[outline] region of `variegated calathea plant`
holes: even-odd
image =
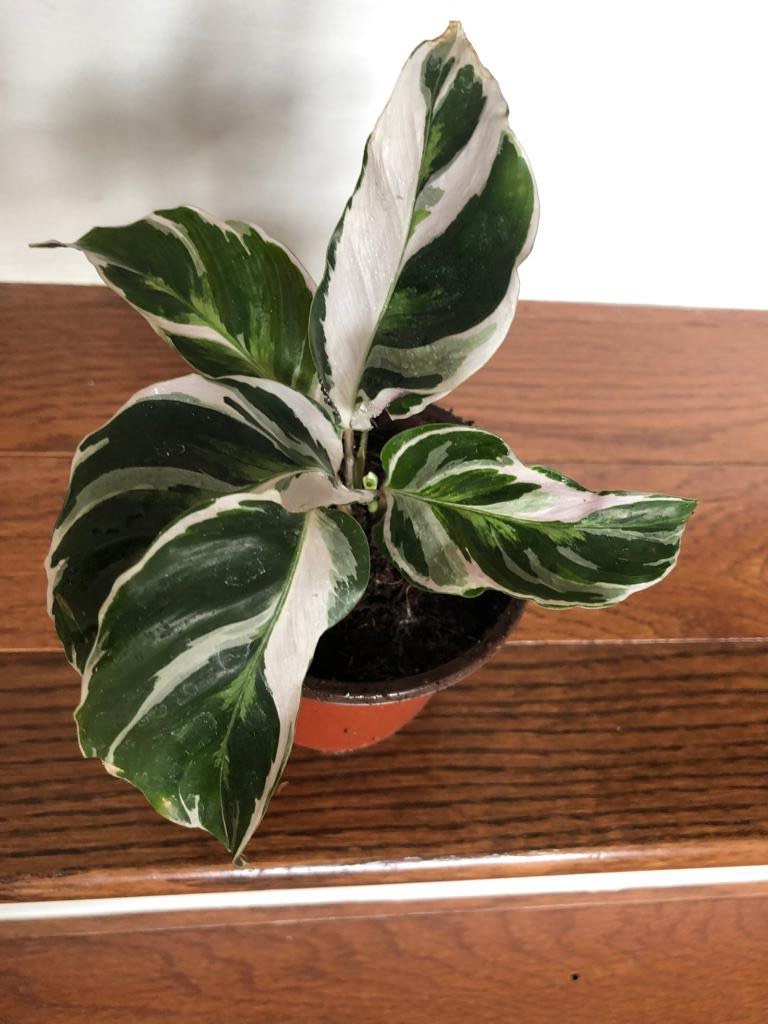
[[[590,491],[555,471],[523,465],[499,436],[459,423],[439,423],[404,430],[386,442],[378,480],[366,466],[366,439],[378,415],[405,418],[448,394],[486,362],[509,332],[518,293],[518,266],[531,249],[537,222],[537,193],[525,155],[507,123],[507,103],[457,23],[441,36],[414,49],[365,147],[361,174],[329,244],[324,272],[317,288],[290,251],[251,223],[218,221],[191,207],[162,210],[125,227],[95,228],[72,244],[197,372],[144,388],[79,446],[48,561],[50,611],[68,657],[83,678],[76,718],[82,752],[141,790],[156,810],[179,824],[204,828],[239,857],[266,810],[290,753],[302,687],[318,638],[361,600],[369,578],[369,543],[354,508],[367,509],[373,537],[400,573],[419,589],[470,598],[488,587],[553,608],[608,606],[662,579],[675,565],[683,528],[695,502],[656,494]]]

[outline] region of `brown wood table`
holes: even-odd
[[[76,443],[139,387],[187,370],[134,312],[101,287],[1,285],[3,396],[0,406],[0,559],[5,613],[0,620],[0,1022],[248,1021],[459,1022],[637,1022],[758,1024],[768,1017],[768,313],[523,302],[510,338],[493,361],[455,394],[455,410],[502,434],[525,461],[553,465],[592,487],[658,490],[700,498],[676,571],[661,584],[608,611],[545,612],[531,607],[501,652],[472,680],[440,695],[399,735],[366,752],[338,759],[295,750],[282,788],[248,850],[250,867],[233,868],[214,839],[162,821],[137,792],[78,755],[72,715],[80,683],[63,659],[44,607],[43,560]]]

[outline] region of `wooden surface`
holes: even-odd
[[[296,886],[768,863],[768,403],[768,313],[522,303],[512,336],[494,360],[453,396],[454,409],[503,435],[524,460],[553,466],[594,487],[658,490],[700,498],[676,571],[662,584],[609,611],[546,612],[531,608],[505,647],[473,680],[438,696],[404,732],[369,751],[340,759],[295,751],[282,788],[248,851],[251,867],[234,869],[212,838],[167,824],[131,789],[78,755],[72,716],[80,684],[61,656],[44,608],[43,560],[76,443],[141,386],[186,372],[184,365],[128,308],[102,288],[0,285],[4,393],[0,413],[0,562],[5,610],[0,630],[0,900],[21,901]],[[765,892],[634,901],[612,898],[563,906],[442,906],[426,912],[288,921],[217,918],[218,925],[183,925],[189,943],[176,941],[181,923],[119,926],[119,939],[93,938],[82,926],[7,937],[8,984],[0,987],[0,1021],[77,1020],[79,1010],[97,1007],[100,981],[117,970],[108,1021],[166,1019],[171,1005],[184,1020],[217,1020],[212,1008],[229,994],[235,1019],[495,1021],[515,991],[521,1021],[584,1021],[762,1021],[767,1000]],[[155,988],[146,989],[132,974],[145,959],[157,966]],[[195,979],[209,962],[220,964],[215,978],[202,987]],[[277,982],[259,998],[266,972]],[[427,971],[431,999],[417,987]],[[686,986],[675,989],[675,973],[686,972]]]
[[[456,411],[503,435],[525,461],[553,466],[593,488],[653,490],[700,498],[701,505],[687,531],[680,564],[668,580],[615,609],[560,613],[530,608],[514,637],[514,641],[751,638],[767,635],[766,538],[768,534],[768,406],[768,314],[522,302],[511,337],[491,362],[451,397]],[[59,650],[44,604],[45,581],[41,568],[76,444],[141,386],[187,372],[186,364],[148,328],[141,318],[104,288],[0,285],[0,311],[5,329],[0,343],[7,385],[0,411],[0,567],[8,597],[0,629],[0,649]]]
[[[73,671],[48,654],[9,654],[0,659],[3,699],[10,704],[0,757],[0,818],[4,819],[0,899],[42,899],[179,892],[253,885],[304,885],[669,866],[768,862],[768,643],[743,644],[656,644],[631,647],[572,645],[508,647],[472,680],[435,697],[425,712],[396,737],[351,757],[327,758],[299,749],[291,758],[282,789],[248,851],[253,870],[231,869],[215,840],[200,832],[172,827],[149,809],[140,793],[108,776],[97,762],[78,757],[70,714],[79,687]]]
[[[182,926],[180,922],[110,921],[108,930],[88,924],[68,933],[0,938],[4,983],[0,990],[0,1020],[14,1024],[67,1024],[89,1020],[104,1024],[200,1024],[228,1019],[243,1024],[495,1024],[501,1021],[552,1024],[765,1024],[765,950],[768,945],[768,896],[763,889],[747,895],[715,891],[620,894],[609,904],[588,900],[565,905],[527,899],[487,901],[484,906],[411,906],[407,912],[386,905],[355,913],[329,909],[265,920],[260,914]]]

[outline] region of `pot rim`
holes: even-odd
[[[308,675],[303,683],[302,698],[329,703],[363,706],[397,702],[435,693],[458,682],[478,668],[502,645],[507,635],[516,624],[523,612],[526,602],[521,599],[509,596],[507,604],[489,626],[484,635],[462,654],[441,665],[420,673],[394,679],[367,683],[344,682],[330,679],[321,679]]]

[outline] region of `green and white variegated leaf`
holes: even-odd
[[[83,671],[81,702],[76,714],[83,755],[101,758],[107,769],[140,789],[157,811],[179,824],[207,829],[238,857],[262,818],[282,772],[292,744],[303,680],[320,634],[349,612],[365,590],[369,571],[368,546],[363,530],[348,513],[321,509],[291,514],[278,504],[235,493],[215,499],[176,521],[153,543],[137,563],[117,579],[99,615],[98,637]]]
[[[96,227],[68,247],[82,250],[106,283],[142,314],[155,331],[175,348],[195,369],[208,376],[249,375],[277,380],[305,392],[312,390],[315,374],[307,339],[308,312],[315,284],[293,254],[255,225],[237,221],[219,222],[191,206],[158,211],[127,226]],[[56,247],[66,243],[48,242],[44,246]]]
[[[74,456],[68,492],[53,535],[47,566],[49,578],[49,609],[69,659],[81,669],[94,641],[98,611],[118,575],[137,561],[164,528],[195,506],[225,494],[244,490],[280,501],[289,511],[371,498],[364,492],[350,492],[338,485],[336,474],[343,458],[339,430],[324,408],[309,398],[277,382],[252,378],[233,378],[215,381],[191,375],[151,386],[135,394],[112,419],[82,442]]]
[[[470,595],[488,587],[553,608],[576,606],[595,607],[614,604],[662,579],[676,565],[683,528],[696,502],[664,495],[621,492],[591,492],[559,473],[540,467],[526,468],[496,435],[460,425],[437,425],[406,430],[385,444],[381,458],[387,476],[384,488],[387,508],[376,538],[405,576],[423,588],[444,593]]]
[[[517,268],[532,246],[539,214],[535,186],[526,158],[507,123],[508,108],[495,80],[482,65],[458,23],[452,23],[442,37],[419,45],[406,63],[388,103],[367,142],[360,177],[329,245],[325,271],[310,312],[310,338],[322,385],[339,412],[344,426],[365,429],[388,405],[393,416],[406,416],[452,390],[486,362],[506,336],[514,314],[518,290]]]

